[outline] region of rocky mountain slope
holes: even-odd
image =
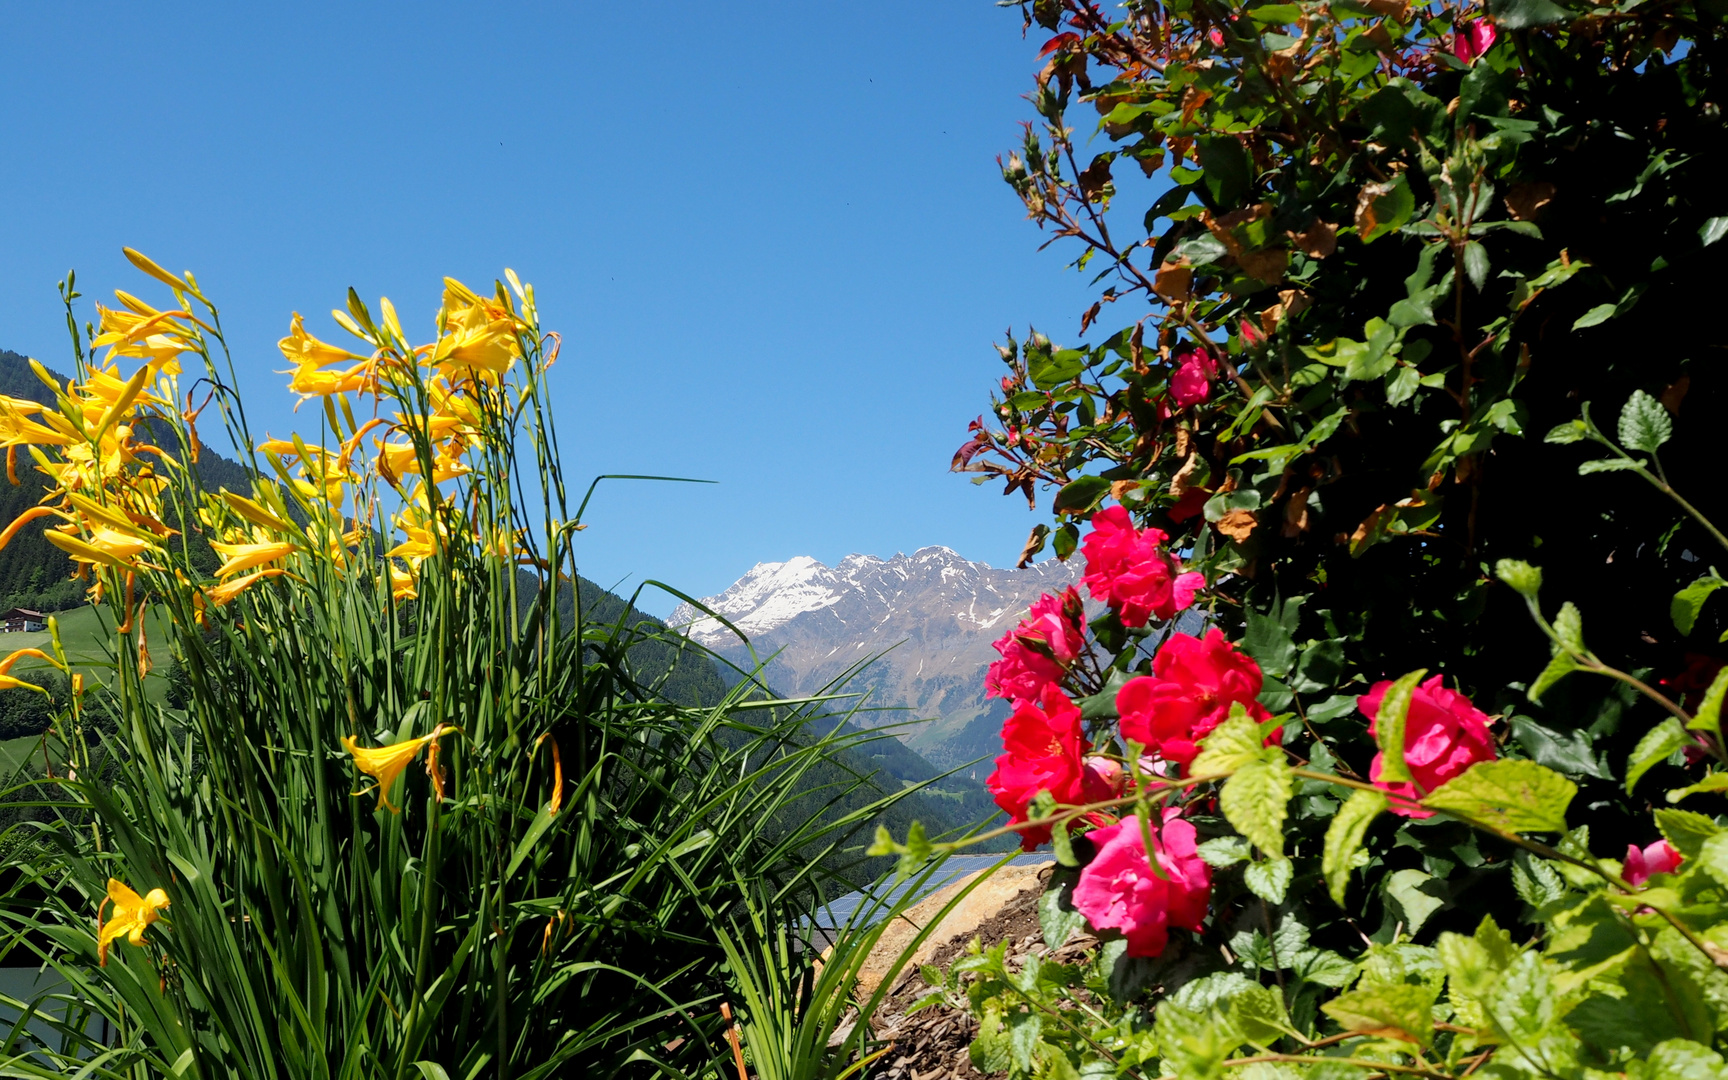
[[[868,726],[906,724],[898,735],[931,762],[952,768],[1000,752],[998,732],[1007,704],[983,698],[984,670],[997,655],[990,645],[1012,626],[1042,592],[1055,592],[1079,580],[1080,565],[1049,560],[1019,571],[968,561],[945,547],[929,547],[888,559],[854,553],[831,568],[809,557],[758,564],[728,589],[703,601],[746,634],[759,657],[776,654],[768,667],[769,682],[784,694],[815,694],[873,657],[879,657],[848,683],[848,691],[869,693],[858,721]],[[685,604],[668,619],[701,643],[743,664],[749,652],[726,626]],[[979,779],[989,770],[980,764]]]

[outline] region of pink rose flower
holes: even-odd
[[[1382,781],[1383,754],[1377,754],[1371,763],[1370,780],[1384,791],[1413,800],[1434,791],[1478,762],[1497,759],[1497,750],[1488,728],[1489,718],[1473,706],[1467,697],[1442,686],[1442,675],[1436,675],[1417,686],[1406,715],[1405,738],[1405,760],[1416,783]],[[1383,680],[1358,699],[1359,708],[1370,720],[1369,734],[1374,734],[1381,701],[1393,683]],[[1389,807],[1393,813],[1416,819],[1431,817],[1434,812],[1394,800]]]
[[[1171,396],[1179,408],[1185,409],[1208,400],[1210,393],[1210,380],[1217,375],[1217,364],[1205,350],[1192,350],[1182,355],[1170,383]]]
[[[1120,796],[1127,788],[1129,777],[1127,772],[1121,763],[1113,759],[1099,756],[1087,756],[1083,762],[1083,767],[1094,777],[1093,781],[1102,789],[1110,791],[1112,795]]]
[[[1090,531],[1081,543],[1086,564],[1084,582],[1094,598],[1109,604],[1126,627],[1135,628],[1145,625],[1153,615],[1166,621],[1192,605],[1196,592],[1205,585],[1200,573],[1179,573],[1179,567],[1166,548],[1168,536],[1158,528],[1136,529],[1127,510],[1119,505],[1106,508],[1093,516]]]
[[[1256,700],[1264,681],[1256,662],[1227,641],[1220,630],[1212,627],[1203,639],[1184,634],[1172,634],[1153,659],[1153,675],[1133,678],[1118,691],[1116,700],[1122,736],[1157,751],[1160,757],[1185,769],[1198,753],[1198,743],[1229,716],[1232,705],[1240,702],[1257,721],[1271,716]],[[1267,739],[1270,746],[1281,736],[1281,729]]]
[[[1078,591],[1070,585],[1059,598],[1045,593],[1031,606],[1027,618],[993,645],[1002,658],[988,666],[986,677],[986,697],[1038,701],[1046,685],[1059,683],[1084,647],[1086,619]]]
[[[1054,685],[1045,684],[1040,702],[1019,701],[1001,731],[1006,752],[996,759],[996,769],[985,783],[999,807],[1009,814],[1010,825],[1028,821],[1028,805],[1040,791],[1049,791],[1058,804],[1070,805],[1107,800],[1116,796],[1104,778],[1082,763],[1090,744],[1084,737],[1080,710]],[[1020,832],[1022,850],[1031,851],[1052,838],[1049,826],[1041,826]]]
[[[1163,876],[1153,872],[1145,845],[1145,837],[1139,821],[1131,816],[1114,825],[1087,834],[1097,853],[1081,871],[1073,894],[1074,904],[1095,930],[1118,929],[1127,939],[1127,955],[1139,957],[1156,957],[1166,948],[1170,926],[1198,932],[1206,915],[1210,892],[1210,870],[1196,851],[1197,835],[1192,825],[1167,809],[1162,827],[1153,834],[1154,853]]]
[[[1672,873],[1683,860],[1682,854],[1664,839],[1651,844],[1641,850],[1633,844],[1628,846],[1621,877],[1629,884],[1640,889],[1652,875]]]
[[[1485,18],[1479,18],[1457,27],[1453,45],[1453,53],[1461,61],[1467,64],[1472,64],[1492,47],[1497,38],[1497,32],[1493,24]]]

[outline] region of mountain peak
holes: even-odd
[[[934,717],[931,723],[913,723],[897,734],[932,759],[951,766],[974,757],[975,732],[958,744],[953,739],[972,722],[1002,703],[983,700],[983,668],[997,656],[990,645],[1018,620],[1042,592],[1057,592],[1079,580],[1079,564],[1049,560],[1024,569],[1001,569],[967,559],[946,546],[928,546],[887,558],[854,552],[830,567],[808,556],[757,565],[726,590],[701,602],[749,635],[758,655],[776,654],[767,675],[773,687],[787,694],[819,693],[862,661],[878,658],[846,688],[869,693],[869,707],[910,711],[861,713],[860,723],[897,723]],[[724,653],[743,650],[728,627],[685,604],[668,619],[701,644]],[[993,746],[994,730],[982,746]]]
[[[1022,570],[1000,570],[982,562],[971,562],[946,546],[926,546],[909,555],[900,552],[888,559],[861,553],[848,554],[831,567],[810,556],[796,556],[782,562],[759,562],[725,591],[702,599],[703,605],[720,614],[753,638],[842,603],[875,624],[912,606],[924,606],[941,594],[955,603],[948,615],[979,629],[993,628],[1011,610],[1024,610],[1040,592],[1070,584],[1077,576],[1073,567],[1050,561]],[[687,627],[689,635],[709,647],[736,640],[725,626],[686,603],[672,613],[670,624]],[[853,618],[836,615],[849,625]]]

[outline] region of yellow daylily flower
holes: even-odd
[[[43,407],[36,402],[0,396],[0,443],[10,446],[34,444],[45,445],[67,445],[75,441],[75,434],[69,430],[62,430],[63,419],[52,414],[44,415],[42,422],[31,418],[43,412]],[[59,420],[61,425],[48,426],[46,421]]]
[[[159,489],[166,481],[151,477],[142,471],[129,471],[128,467],[137,464],[139,451],[161,454],[160,450],[132,442],[134,429],[125,423],[102,428],[99,444],[93,448],[89,440],[96,431],[87,434],[79,431],[57,414],[45,414],[43,418],[74,433],[70,444],[63,448],[60,461],[51,460],[32,447],[41,470],[54,478],[62,491],[89,491],[109,487],[112,480],[124,477],[134,487],[146,482]]]
[[[33,690],[47,695],[48,691],[37,685],[23,681],[9,674],[12,667],[17,661],[27,656],[44,660],[57,668],[63,666],[52,655],[34,647],[17,650],[0,660],[0,689],[12,689],[16,688]]]
[[[459,730],[451,725],[440,725],[427,735],[378,748],[360,748],[353,736],[342,737],[341,744],[354,758],[356,767],[362,772],[374,778],[379,792],[379,807],[397,813],[401,810],[388,801],[388,792],[394,782],[424,747],[434,743],[444,734]]]
[[[440,318],[441,335],[429,358],[431,366],[453,369],[453,373],[463,377],[471,370],[483,376],[500,376],[522,352],[516,335],[528,327],[511,308],[499,300],[482,298],[454,279],[446,278],[444,303]]]
[[[287,542],[229,543],[212,542],[211,547],[226,560],[216,573],[219,578],[281,560],[295,552],[297,545]]]
[[[98,948],[100,965],[106,966],[109,945],[124,935],[130,944],[141,946],[145,929],[160,918],[160,909],[170,905],[169,898],[162,888],[153,888],[143,897],[118,879],[110,878],[108,882],[107,895],[98,907]],[[112,914],[106,921],[102,921],[102,908],[111,903],[113,907]]]
[[[355,365],[349,369],[337,371],[326,371],[303,367],[296,370],[289,384],[289,389],[305,398],[329,396],[342,393],[374,392],[377,385],[376,376],[368,362]]]
[[[406,535],[405,539],[395,547],[386,552],[386,557],[391,558],[401,557],[407,560],[411,567],[417,570],[420,564],[439,550],[438,540],[431,531],[423,527],[404,525],[403,530]]]
[[[100,321],[99,333],[92,341],[92,347],[109,347],[108,357],[128,356],[145,359],[152,370],[173,374],[179,374],[178,355],[197,348],[193,328],[196,319],[183,309],[159,311],[118,289],[115,295],[127,310],[116,310],[97,305]]]
[[[129,571],[139,568],[137,557],[154,546],[148,541],[138,536],[99,526],[85,539],[64,531],[48,530],[43,535],[50,543],[68,553],[74,561],[91,565],[102,565]]]
[[[120,532],[135,535],[153,543],[155,538],[175,535],[177,531],[170,528],[152,515],[134,511],[116,502],[110,505],[105,505],[76,492],[69,492],[66,497],[71,509],[75,510],[85,518],[87,524],[98,523]]]
[[[391,565],[389,571],[392,598],[397,601],[413,599],[418,597],[415,576],[410,572]]]
[[[379,469],[387,476],[400,476],[420,473],[420,461],[413,443],[384,443],[379,446]],[[460,476],[469,474],[473,470],[455,454],[461,451],[453,452],[449,444],[436,447],[433,458],[434,473],[431,481],[436,485]]]
[[[87,418],[96,417],[89,425],[91,430],[99,429],[108,419],[106,411],[133,410],[139,405],[166,407],[170,403],[144,389],[151,371],[147,365],[128,378],[120,378],[118,365],[110,365],[106,369],[91,371],[89,378],[75,387]]]
[[[297,312],[292,314],[290,334],[279,341],[278,346],[285,357],[301,369],[318,369],[332,364],[353,361],[365,361],[366,358],[319,340],[304,330],[302,316]]]
[[[417,571],[421,563],[441,550],[443,528],[437,525],[424,507],[425,491],[419,490],[411,498],[411,505],[395,516],[394,522],[405,538],[384,554],[387,559],[404,558],[412,569]]]
[[[292,533],[297,531],[295,526],[258,501],[223,490],[221,496],[228,506],[245,519],[255,524],[280,533]]]
[[[98,526],[91,531],[88,542],[93,546],[109,553],[124,561],[130,561],[154,546],[151,541],[135,533],[102,526]]]
[[[213,606],[219,607],[227,604],[247,588],[263,579],[282,575],[288,572],[279,566],[255,571],[241,577],[204,589],[203,594]]]

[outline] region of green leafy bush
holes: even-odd
[[[1026,844],[1049,838],[1064,869],[1043,899],[1048,947],[1088,928],[1101,944],[1075,966],[979,949],[935,981],[932,998],[971,1010],[982,1022],[973,1062],[1018,1076],[1724,1076],[1728,1002],[1722,698],[1721,519],[1718,334],[1682,312],[1710,309],[1728,210],[1715,174],[1725,10],[1715,3],[1588,5],[1492,0],[1486,10],[1380,0],[1318,4],[1038,0],[1020,6],[1050,36],[1032,102],[1040,117],[1002,170],[1037,225],[1072,245],[1101,290],[1079,328],[1100,327],[1098,344],[1063,348],[1039,332],[1004,345],[1002,392],[954,462],[1032,500],[1049,486],[1054,522],[1034,528],[1025,553],[1080,558],[1103,616],[1087,621],[1079,595],[1042,601],[1003,640],[991,687],[1015,703],[991,788]],[[911,864],[940,845],[916,835],[877,843]],[[1076,103],[1099,116],[1089,161]],[[1135,170],[1166,183],[1139,199]]]

